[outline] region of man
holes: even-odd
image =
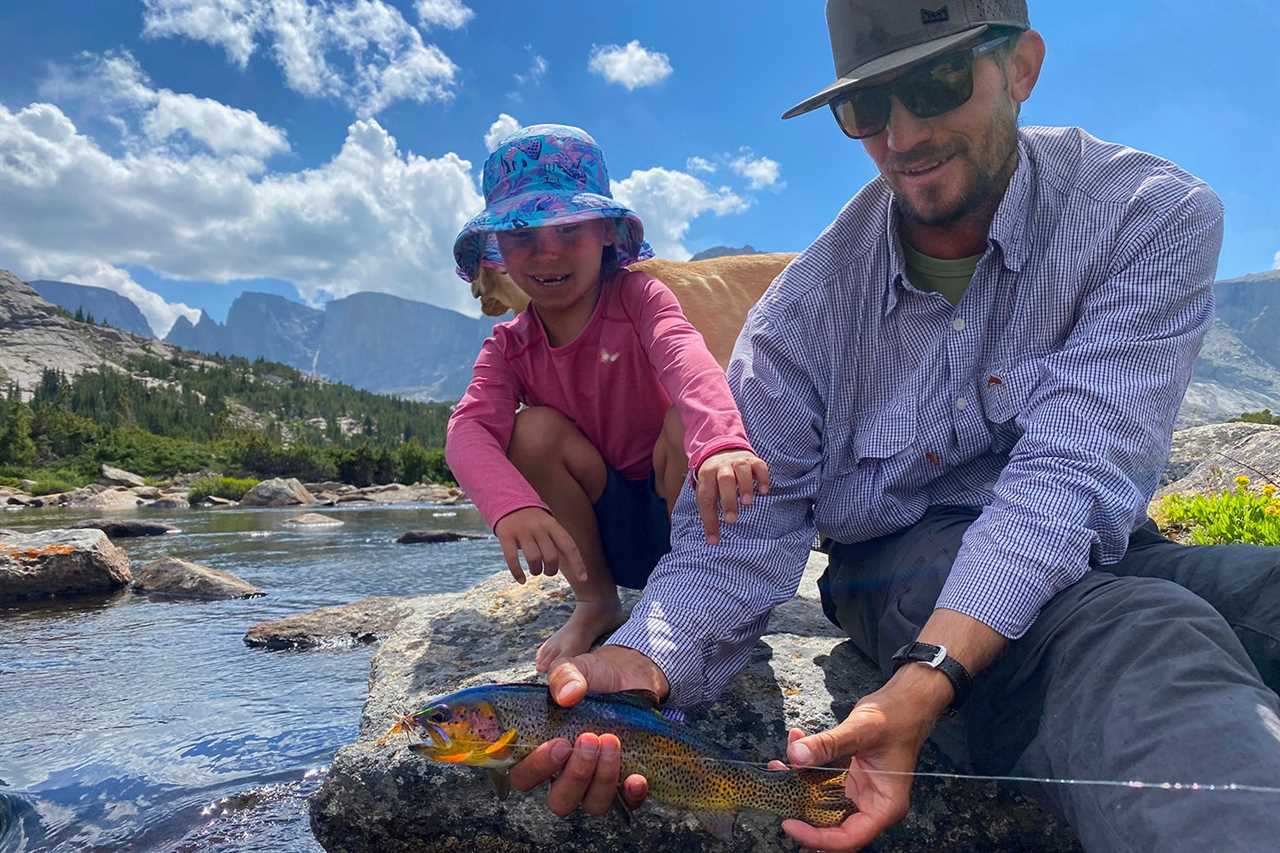
[[[570,705],[586,692],[648,688],[680,708],[708,704],[742,666],[774,607],[794,594],[814,532],[835,543],[821,586],[824,610],[889,677],[830,732],[791,734],[787,757],[794,764],[853,763],[845,792],[860,810],[839,827],[819,829],[788,820],[782,828],[803,845],[828,851],[861,849],[908,811],[911,776],[858,771],[911,771],[930,735],[955,760],[979,773],[1081,779],[1280,783],[1280,715],[1274,551],[1253,547],[1185,548],[1161,538],[1144,516],[1168,452],[1172,425],[1212,311],[1212,285],[1222,233],[1222,207],[1208,186],[1171,163],[1067,128],[1016,129],[1019,106],[1032,94],[1046,50],[1021,0],[913,4],[890,0],[829,0],[827,10],[838,80],[784,117],[829,104],[842,131],[860,142],[881,172],[764,294],[739,338],[728,375],[754,444],[771,466],[773,488],[707,546],[687,489],[673,519],[673,551],[658,566],[628,622],[599,650],[561,663],[550,676],[556,701]],[[1091,850],[1255,850],[1272,848],[1280,833],[1280,808],[1259,793],[1174,795],[1120,786],[1044,785],[1040,793]],[[556,775],[547,798],[553,811],[604,812],[618,782],[618,741],[584,734],[572,752],[565,741],[546,743],[512,774],[522,789]],[[645,780],[633,776],[622,785],[628,801],[643,799]],[[698,484],[701,501],[716,485]]]

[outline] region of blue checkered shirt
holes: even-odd
[[[1208,185],[1165,160],[1066,128],[1026,128],[1020,131],[1019,164],[992,223],[985,252],[959,305],[912,286],[905,274],[893,194],[880,178],[864,187],[813,244],[787,267],[749,314],[727,374],[756,451],[770,464],[773,489],[722,531],[720,545],[708,546],[688,487],[675,507],[671,552],[659,563],[628,620],[608,641],[639,650],[660,665],[671,683],[670,704],[683,709],[711,703],[746,662],[774,607],[795,595],[815,533],[842,542],[860,542],[911,526],[934,504],[983,506],[964,538],[937,606],[968,614],[1012,640],[1026,632],[1047,600],[1095,566],[1122,558],[1131,532],[1142,519],[1168,455],[1173,423],[1213,310],[1212,285],[1222,237],[1222,205]]]

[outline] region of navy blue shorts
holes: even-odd
[[[655,478],[652,472],[646,480],[630,480],[606,465],[607,475],[605,487],[594,508],[604,553],[615,584],[632,589],[642,589],[660,557],[670,550],[670,524],[665,500],[654,491]]]

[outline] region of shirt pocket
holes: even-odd
[[[826,465],[829,473],[839,476],[861,469],[870,469],[902,452],[912,445],[916,435],[916,422],[914,408],[906,403],[897,403],[880,410],[868,410],[854,416],[837,441],[829,444]]]
[[[991,452],[1007,454],[1022,435],[1022,428],[1017,422],[1019,417],[1027,411],[1032,393],[1040,380],[1041,365],[1037,359],[1004,367],[991,367],[980,378],[980,393],[985,417],[990,426],[992,434]]]

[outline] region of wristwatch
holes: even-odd
[[[972,679],[965,667],[949,655],[945,646],[912,641],[908,643],[898,650],[891,658],[894,672],[903,665],[914,662],[923,664],[939,671],[948,678],[953,688],[953,699],[948,709],[948,713],[953,712],[961,706],[967,697],[972,684]]]

